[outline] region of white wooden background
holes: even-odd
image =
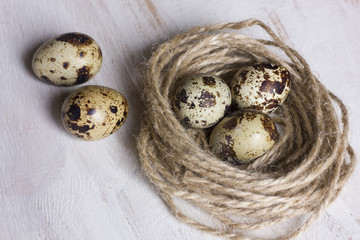
[[[193,229],[179,222],[169,213],[161,200],[141,174],[135,138],[139,125],[142,109],[140,100],[141,78],[138,67],[149,55],[152,46],[194,26],[222,22],[239,21],[249,18],[257,18],[269,25],[290,45],[299,51],[311,65],[314,72],[326,86],[342,99],[349,108],[350,126],[350,140],[358,156],[360,143],[360,2],[356,0],[235,1],[205,0],[192,1],[130,0],[56,0],[0,0],[0,212],[0,239],[134,239],[138,240],[197,239],[219,239]],[[35,78],[31,69],[31,57],[37,47],[46,40],[59,34],[73,31],[83,32],[95,38],[102,48],[104,59],[102,68],[97,76],[86,84],[100,84],[117,89],[126,96],[130,104],[130,115],[126,123],[116,134],[96,142],[79,141],[67,134],[60,123],[60,107],[65,96],[77,87],[62,87],[52,86]],[[360,171],[358,166],[339,197],[316,222],[314,226],[298,239],[360,239]]]

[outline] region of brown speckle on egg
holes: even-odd
[[[85,66],[81,67],[82,68],[76,70],[77,74],[77,79],[76,83],[79,84],[86,82],[90,79],[91,75],[90,72],[90,68],[88,66]]]
[[[67,114],[70,120],[75,121],[77,121],[80,117],[80,113],[81,111],[79,105],[75,103],[71,104],[67,112]]]
[[[64,62],[63,64],[63,68],[66,69],[68,68],[69,64],[68,62]]]
[[[230,135],[226,135],[225,137],[226,143],[221,143],[221,150],[219,154],[220,155],[222,159],[228,159],[226,160],[234,164],[239,164],[239,161],[237,157],[236,153],[233,148],[234,142],[232,139],[232,137]]]
[[[246,76],[249,71],[247,70],[243,70],[239,75],[240,80],[240,84],[243,84],[246,80]],[[240,85],[236,85],[239,87],[240,87]]]
[[[116,114],[117,112],[117,107],[115,106],[110,106],[110,110],[111,112]]]
[[[267,100],[267,102],[264,102],[263,105],[266,105],[267,104],[269,108],[275,109],[276,108],[279,106],[279,102],[278,100],[270,99],[271,100]]]
[[[282,94],[289,81],[289,78],[284,77],[281,82],[275,81],[273,81],[267,80],[271,77],[267,74],[264,74],[265,81],[262,82],[260,87],[260,91],[263,92],[269,93],[273,93],[274,91],[278,94]]]
[[[69,34],[64,34],[56,38],[57,42],[58,41],[66,42],[78,47],[79,46],[88,46],[92,44],[93,40],[93,39],[88,36],[84,34],[78,33],[67,33]]]
[[[269,135],[272,140],[276,141],[278,137],[278,132],[277,134],[276,128],[273,122],[270,118],[266,117],[263,117],[259,120],[261,120],[263,127],[263,128]]]
[[[202,79],[204,84],[213,87],[211,86],[215,86],[216,82],[216,80],[211,76],[206,76],[202,77]]]
[[[197,99],[201,100],[199,102],[199,107],[208,108],[214,106],[216,103],[216,99],[215,95],[211,94],[210,92],[203,90],[202,89],[201,96]]]

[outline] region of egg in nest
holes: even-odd
[[[233,102],[238,109],[254,109],[268,114],[276,110],[276,108],[282,104],[288,96],[291,86],[290,75],[289,71],[282,66],[269,63],[264,63],[242,68],[236,73],[230,84],[231,93],[232,93]]]
[[[208,128],[216,124],[219,120],[225,116],[231,104],[231,93],[228,86],[221,78],[211,74],[197,74],[186,79],[183,84],[176,90],[173,104],[174,106],[174,110],[178,118],[184,125],[196,128]]]
[[[270,117],[263,113],[249,110],[237,111],[227,115],[224,119],[219,122],[213,130],[210,136],[209,143],[214,154],[223,160],[234,164],[245,163],[262,155],[268,151],[275,143],[278,137],[276,126]]]

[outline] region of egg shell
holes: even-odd
[[[230,85],[233,101],[235,105],[238,109],[254,109],[268,114],[272,112],[285,101],[289,93],[291,85],[290,74],[288,70],[279,65],[267,63],[263,63],[252,66],[248,66],[241,69],[236,73],[233,79],[230,83]]]
[[[219,77],[209,74],[198,74],[188,78],[184,81],[183,85],[178,88],[175,94],[174,105],[174,110],[178,118],[184,125],[196,128],[207,128],[216,124],[227,112],[231,103],[231,93],[227,84]]]
[[[270,149],[275,143],[278,137],[276,126],[270,117],[260,112],[252,111],[237,111],[230,114],[217,124],[210,136],[209,143],[214,154],[225,161],[228,161],[235,164],[245,163],[262,155]]]
[[[56,85],[75,85],[85,83],[96,75],[100,70],[102,63],[102,53],[100,48],[96,41],[86,34],[78,33],[67,33],[56,37],[46,42],[38,48],[33,57],[32,62],[32,67],[34,72],[37,77],[43,80]]]
[[[101,86],[89,85],[80,88],[72,92],[65,100],[62,106],[61,115],[62,121],[65,128],[69,133],[78,138],[85,140],[98,140],[110,135],[119,129],[121,125],[123,125],[128,115],[128,104],[126,98],[120,93],[113,89]]]

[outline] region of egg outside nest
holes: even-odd
[[[66,33],[49,40],[39,47],[35,53],[32,60],[32,67],[34,72],[37,77],[47,82],[57,85],[63,85],[68,86],[81,84],[87,82],[99,72],[102,64],[102,52],[96,41],[88,35],[81,33]]]
[[[84,140],[98,140],[107,137],[119,129],[124,123],[128,115],[129,108],[126,98],[120,93],[113,89],[104,86],[88,85],[90,86],[85,86],[78,89],[69,94],[62,105],[61,116],[62,121],[65,128],[69,133],[78,138]]]

